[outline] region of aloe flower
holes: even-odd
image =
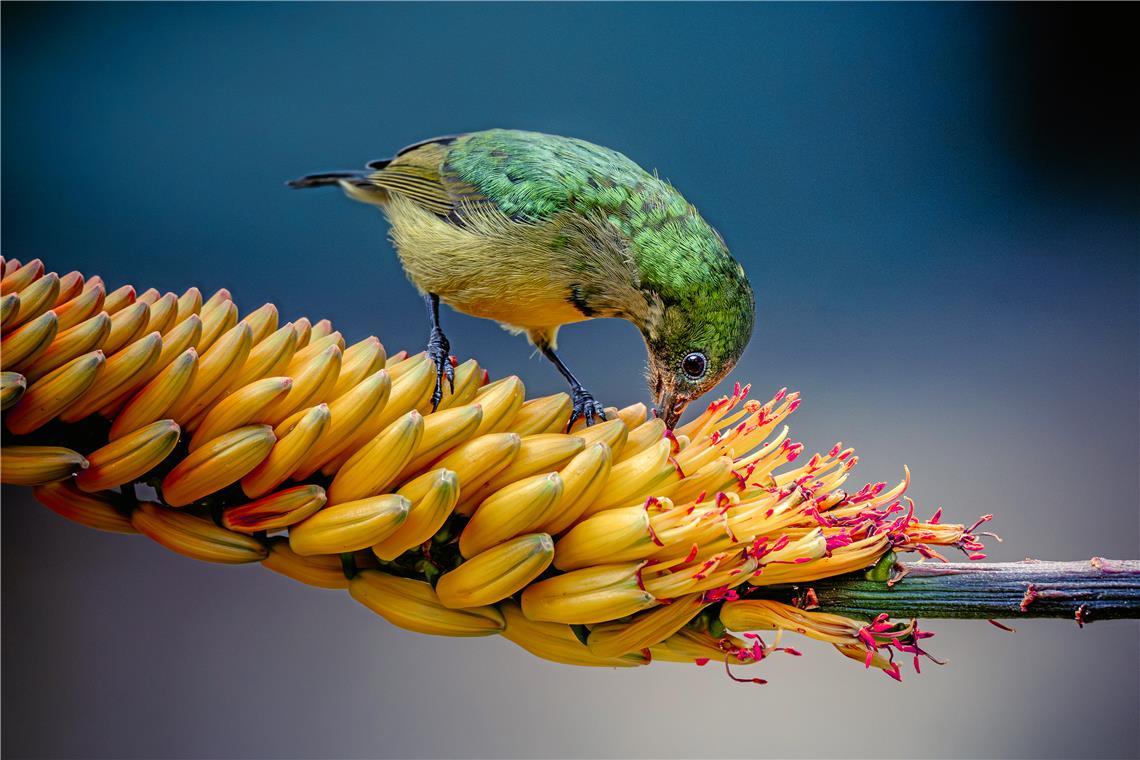
[[[389,353],[376,336],[350,344],[327,320],[282,322],[271,303],[242,315],[226,289],[206,298],[194,287],[179,295],[124,286],[109,292],[100,278],[46,273],[41,261],[2,263],[0,388],[5,436],[0,462],[3,482],[31,486],[38,501],[64,517],[96,529],[141,534],[189,558],[224,563],[256,563],[313,587],[341,589],[394,625],[429,634],[455,636],[501,635],[537,656],[567,664],[631,668],[657,660],[703,664],[751,665],[777,653],[796,655],[779,637],[788,630],[832,644],[844,655],[899,679],[899,654],[919,668],[929,634],[913,620],[896,621],[831,587],[834,607],[851,606],[852,615],[817,609],[828,579],[866,571],[869,582],[889,581],[900,552],[942,560],[941,548],[957,547],[971,559],[984,559],[980,527],[941,522],[941,509],[924,521],[907,495],[910,470],[896,483],[849,484],[859,457],[840,444],[808,456],[804,444],[791,440],[786,420],[802,403],[798,394],[781,390],[762,403],[739,385],[692,421],[671,432],[641,404],[607,410],[608,422],[565,430],[572,407],[566,393],[527,400],[523,381],[513,376],[492,380],[474,359],[455,365],[455,383],[434,412],[429,404],[435,375],[425,354]]]

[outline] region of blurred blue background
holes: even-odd
[[[332,192],[288,192],[283,181],[310,171],[356,167],[426,136],[501,126],[568,134],[613,147],[672,181],[722,233],[753,279],[760,308],[757,332],[733,378],[751,381],[761,398],[785,384],[805,393],[792,433],[815,451],[841,438],[861,452],[860,480],[893,480],[908,462],[919,507],[965,521],[991,511],[1007,542],[991,547],[991,559],[1138,557],[1138,195],[1135,63],[1126,8],[973,5],[409,4],[6,4],[3,13],[3,251],[7,255],[163,290],[228,287],[244,310],[273,300],[287,317],[330,317],[351,341],[375,333],[392,350],[425,342],[422,306],[391,251],[381,216]],[[765,662],[767,688],[741,688],[715,670],[660,664],[633,672],[576,670],[535,660],[503,640],[437,640],[393,629],[342,594],[298,586],[265,571],[198,565],[136,538],[95,534],[57,519],[18,490],[3,491],[3,744],[7,757],[460,757],[535,756],[1127,757],[1138,754],[1137,622],[1020,622],[1014,637],[981,623],[935,622],[934,652],[952,661],[898,685],[807,641],[807,656]],[[607,320],[564,329],[563,355],[602,400],[619,405],[643,399],[644,348],[631,325]],[[520,373],[533,396],[562,389],[558,375],[497,326],[448,311],[443,322],[457,355],[476,355],[493,375]]]

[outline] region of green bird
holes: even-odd
[[[288,183],[296,189],[338,184],[352,199],[380,206],[390,222],[392,239],[406,273],[425,298],[431,327],[427,351],[437,370],[433,409],[442,396],[443,380],[453,383],[449,343],[439,325],[440,300],[462,312],[497,321],[512,332],[523,333],[557,368],[570,385],[573,402],[571,421],[605,419],[603,407],[555,353],[560,326],[603,316],[629,320],[640,330],[648,350],[648,384],[660,414],[671,430],[688,403],[711,389],[733,368],[750,338],[754,322],[755,298],[742,266],[730,254],[722,238],[670,184],[647,172],[621,153],[578,139],[517,130],[496,129],[425,140],[400,150],[393,158],[370,162],[366,170],[308,175]]]

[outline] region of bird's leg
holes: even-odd
[[[436,383],[431,399],[433,413],[437,409],[443,395],[442,381],[446,376],[451,392],[454,393],[454,369],[450,359],[450,344],[440,327],[439,320],[439,296],[433,293],[429,293],[424,296],[431,325],[431,330],[427,347],[427,355],[436,368]]]
[[[551,347],[541,345],[540,349],[545,357],[553,363],[570,385],[573,404],[572,413],[567,426],[568,431],[579,417],[585,418],[587,426],[593,424],[595,417],[604,421],[606,418],[603,406],[586,390]]]

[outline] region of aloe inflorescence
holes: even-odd
[[[793,648],[766,643],[757,631],[794,631],[832,644],[842,653],[899,678],[898,651],[920,658],[926,633],[914,621],[860,620],[813,610],[809,593],[791,605],[766,597],[765,587],[800,584],[869,568],[888,573],[897,551],[939,558],[938,547],[956,546],[981,559],[978,528],[919,519],[905,493],[910,479],[844,489],[859,458],[841,445],[807,457],[784,423],[801,401],[783,389],[765,403],[747,399],[747,386],[710,404],[697,418],[671,432],[641,404],[607,410],[608,422],[566,430],[572,406],[566,393],[527,400],[518,376],[492,380],[474,359],[455,366],[455,382],[433,412],[434,368],[424,354],[389,353],[375,336],[350,344],[327,320],[282,322],[271,303],[242,315],[226,289],[204,299],[195,287],[180,295],[124,286],[109,292],[100,277],[46,273],[42,262],[7,260],[0,285],[2,328],[3,482],[31,486],[36,499],[55,512],[92,528],[145,535],[169,549],[203,561],[257,563],[312,586],[342,589],[395,625],[423,633],[454,636],[501,635],[537,656],[567,664],[626,667],[657,660],[745,665]]]

